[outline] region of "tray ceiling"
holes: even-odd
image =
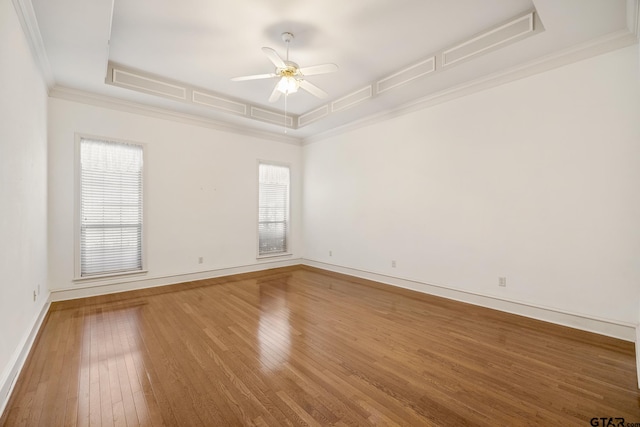
[[[18,0],[26,10],[32,5],[45,59],[50,66],[52,95],[108,99],[196,117],[229,126],[282,134],[285,121],[284,97],[272,105],[267,100],[277,80],[231,81],[231,77],[274,72],[274,68],[261,51],[262,46],[272,47],[284,57],[286,48],[279,34],[286,31],[296,35],[290,46],[290,58],[302,67],[333,62],[340,67],[336,73],[308,77],[309,81],[325,90],[330,96],[323,101],[301,90],[287,97],[286,113],[289,138],[307,138],[392,111],[443,100],[458,93],[515,78],[615,48],[637,42],[638,0],[457,0],[453,1],[395,0],[312,1],[308,0],[240,0],[232,2],[121,0],[30,0]]]

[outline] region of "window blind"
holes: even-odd
[[[82,138],[80,145],[81,170],[80,185],[81,212],[80,255],[80,276],[100,275],[139,270],[142,270],[142,232],[143,210],[142,185],[143,151],[141,146],[130,144],[89,139]]]
[[[285,166],[262,163],[259,166],[259,203],[258,224],[259,246],[259,255],[267,255],[288,252],[289,204],[290,168]]]

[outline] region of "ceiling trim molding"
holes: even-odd
[[[507,44],[511,41],[522,37],[534,31],[534,12],[529,13],[490,30],[482,33],[450,48],[441,52],[441,63],[444,68],[487,51]],[[502,37],[495,40],[490,39],[494,38],[502,33],[506,33]],[[526,24],[521,29],[516,26],[522,23]],[[515,34],[508,33],[510,29],[512,32],[514,28],[516,30]],[[457,56],[453,54],[458,51],[463,52]],[[455,57],[449,59],[450,55]]]
[[[183,85],[170,84],[170,82],[157,79],[137,73],[129,72],[129,71],[111,66],[109,75],[107,79],[107,83],[155,95],[183,101],[187,100],[187,88]]]
[[[298,116],[294,114],[287,114],[283,111],[258,105],[219,93],[194,86],[187,83],[177,81],[148,72],[139,70],[109,61],[105,80],[107,84],[180,102],[225,113],[239,115],[249,119],[257,120],[276,125],[283,125],[286,121],[288,128],[297,129]]]
[[[338,112],[345,109],[350,108],[366,100],[370,99],[373,95],[373,88],[372,84],[360,89],[331,102],[331,112]]]
[[[31,0],[12,0],[16,13],[35,60],[40,70],[48,92],[55,86],[55,81],[52,69],[45,48],[42,36],[40,32],[35,13]]]
[[[621,30],[577,46],[535,60],[522,65],[485,76],[447,89],[410,102],[396,108],[377,113],[361,119],[303,139],[303,145],[307,145],[382,121],[434,106],[451,100],[537,74],[626,47],[637,43],[636,35],[625,30]]]
[[[255,106],[250,106],[250,117],[254,119],[264,121],[264,122],[280,126],[285,126],[291,128],[294,126],[295,120],[294,121],[295,116],[287,115],[286,114],[269,110]]]
[[[540,33],[545,30],[536,11],[528,10],[496,25],[423,58],[419,61],[401,69],[391,74],[380,78],[359,90],[341,97],[331,103],[331,110],[328,115],[340,113],[340,111],[359,106],[363,101],[371,100],[384,93],[438,73],[446,72],[460,64]],[[311,123],[299,121],[299,128]],[[314,111],[302,113],[303,117]],[[366,92],[373,87],[374,91]]]
[[[380,79],[375,83],[376,87],[376,94],[380,94],[384,92],[403,85],[415,79],[436,71],[436,56],[432,56],[411,66],[405,68],[387,77]]]
[[[236,102],[228,99],[214,96],[200,91],[194,90],[192,94],[191,101],[194,103],[223,110],[223,111],[243,116],[247,116],[247,104]]]
[[[304,126],[308,124],[312,123],[323,118],[329,114],[329,104],[325,104],[325,105],[301,115],[298,118],[298,127]]]
[[[297,137],[255,129],[242,125],[238,125],[197,115],[177,112],[173,110],[151,106],[139,103],[61,86],[56,86],[48,92],[51,98],[61,99],[119,111],[142,115],[192,125],[263,139],[295,145],[301,145],[302,139]]]
[[[330,102],[330,109],[325,113],[319,111],[323,106],[312,109],[301,114],[286,114],[282,111],[194,86],[149,72],[136,69],[110,61],[108,63],[105,83],[111,85],[226,113],[241,115],[251,120],[256,120],[276,125],[285,124],[293,131],[348,109],[354,108],[387,92],[425,78],[434,73],[445,72],[455,66],[544,31],[544,27],[540,21],[535,10],[528,10],[496,25],[425,57],[420,60],[389,75],[384,76],[353,92],[342,96]],[[197,102],[193,96],[196,92],[214,102]]]

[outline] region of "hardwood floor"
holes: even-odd
[[[590,426],[592,417],[624,418],[626,423],[640,423],[640,394],[636,382],[634,344],[538,321],[304,267],[288,268],[53,304],[0,422],[1,426],[162,426],[185,426],[388,425],[495,426],[499,425]]]

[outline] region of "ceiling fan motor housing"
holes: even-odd
[[[287,66],[286,68],[277,68],[276,70],[276,74],[277,74],[284,77],[292,77],[299,76],[301,75],[298,64],[295,63],[291,61],[284,61]]]

